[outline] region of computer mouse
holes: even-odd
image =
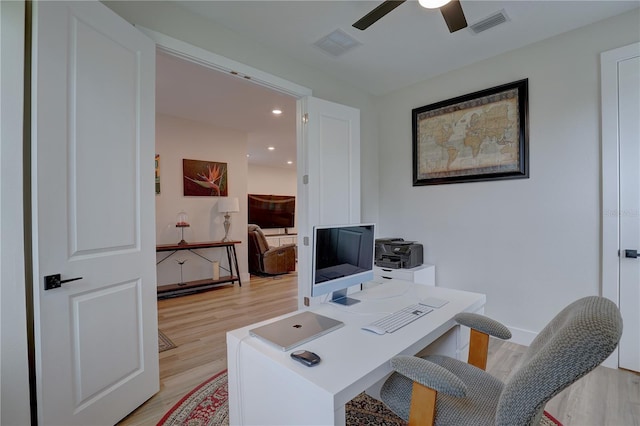
[[[312,352],[305,350],[301,350],[290,353],[291,358],[304,364],[305,365],[310,367],[316,365],[321,361],[320,357],[316,354]]]
[[[372,332],[379,335],[382,335],[386,333],[386,331],[380,327],[370,324],[362,327],[362,329],[367,331]]]

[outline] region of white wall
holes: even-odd
[[[23,86],[24,18],[24,1],[1,1],[0,6],[0,149],[0,366],[0,425],[25,425],[30,423],[29,401],[26,310],[25,293],[23,230],[22,139]]]
[[[274,167],[261,166],[253,164],[248,164],[248,193],[260,194],[283,195],[291,195],[295,196],[297,192],[297,173],[295,169],[289,169]]]
[[[247,135],[241,132],[209,126],[205,124],[167,115],[157,114],[156,119],[156,154],[160,154],[160,176],[161,194],[156,196],[156,236],[158,244],[173,244],[179,242],[181,237],[180,229],[175,227],[178,213],[183,210],[188,214],[190,228],[185,228],[184,237],[187,242],[218,241],[224,237],[223,214],[218,212],[217,204],[219,197],[183,196],[183,185],[182,160],[186,159],[221,162],[227,163],[228,183],[228,197],[238,197],[240,208],[240,213],[231,213],[229,239],[242,241],[236,248],[239,266],[242,280],[248,280],[247,251],[247,202],[246,198],[247,188]],[[180,267],[176,260],[189,259],[183,266],[183,280],[187,281],[208,278],[212,275],[211,265],[205,260],[186,251],[180,251],[158,265],[158,286],[180,282]],[[226,252],[222,249],[203,249],[198,252],[211,260],[219,260],[222,267],[227,267]],[[166,256],[166,252],[156,254],[159,261]],[[228,275],[222,271],[220,275]]]
[[[425,245],[425,262],[437,264],[437,285],[487,293],[487,314],[509,325],[516,333],[513,339],[526,343],[563,306],[582,296],[600,294],[600,227],[601,221],[599,52],[640,40],[638,9],[632,12],[454,71],[382,97],[377,101],[380,138],[380,234],[418,240]],[[524,78],[529,78],[530,179],[412,187],[411,109]]]

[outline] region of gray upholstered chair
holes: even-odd
[[[407,356],[395,356],[390,363],[395,371],[384,384],[381,391],[381,399],[392,411],[412,424],[463,425],[538,425],[543,414],[545,405],[551,398],[602,363],[616,348],[622,332],[622,319],[616,305],[606,298],[591,296],[577,300],[565,308],[541,331],[528,348],[517,368],[504,383],[477,367],[445,356],[428,356],[423,358]],[[486,334],[507,336],[503,333],[504,329],[484,317],[471,314],[463,314],[458,320],[468,325],[482,327]]]

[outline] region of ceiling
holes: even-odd
[[[193,63],[158,51],[156,70],[156,112],[205,123],[218,127],[241,131],[248,134],[248,160],[250,164],[296,169],[296,102],[294,98],[234,76]],[[277,107],[283,114],[275,115],[271,112]]]
[[[181,1],[177,4],[264,46],[361,89],[373,95],[381,95],[446,72],[637,8],[640,1],[590,0],[581,1],[529,0],[494,1],[474,0],[460,0],[469,25],[502,10],[509,17],[507,22],[478,34],[466,29],[450,34],[439,10],[422,9],[416,1],[407,1],[363,32],[350,26],[382,1],[347,0],[237,1]],[[158,112],[179,116],[239,130],[249,133],[249,163],[295,168],[295,99],[232,76],[165,55],[158,54],[157,96]],[[354,38],[360,45],[338,56],[333,56],[313,45],[320,39],[338,29]],[[274,117],[270,112],[276,105],[284,111],[280,117]],[[266,151],[266,145],[275,146],[275,151]],[[294,162],[291,166],[285,163],[290,159]]]

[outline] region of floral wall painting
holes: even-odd
[[[160,194],[160,156],[157,154],[155,154],[155,191],[156,195]]]
[[[183,174],[184,196],[228,196],[227,163],[183,159]]]
[[[413,186],[495,180],[525,178],[529,178],[528,148],[528,80],[524,79],[412,110],[413,138]]]

